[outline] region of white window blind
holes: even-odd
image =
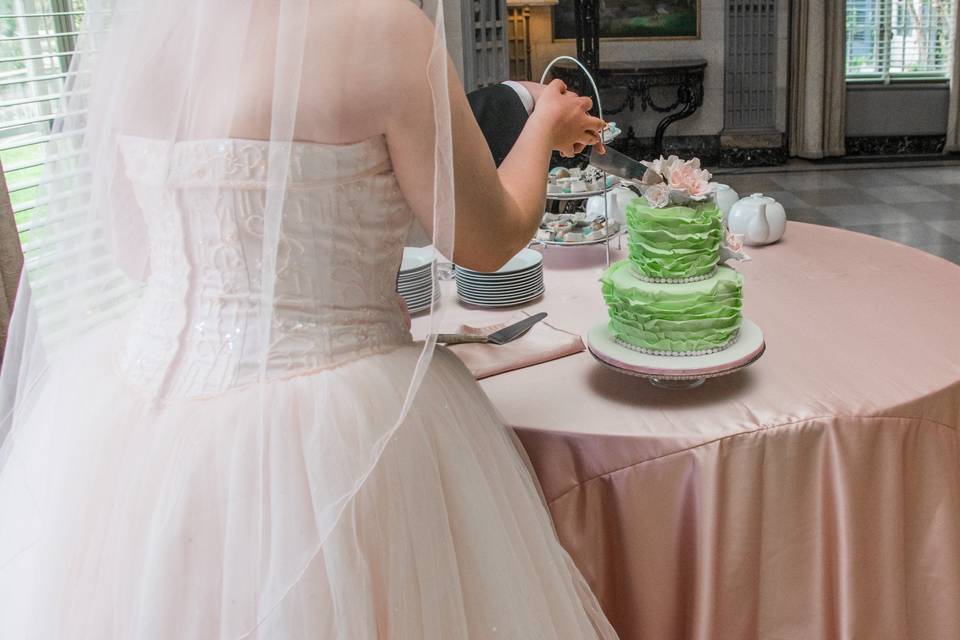
[[[109,260],[97,261],[85,260],[83,273],[65,267],[71,254],[106,255],[106,245],[100,224],[89,216],[89,172],[78,134],[53,133],[54,116],[81,116],[85,110],[85,82],[70,68],[78,43],[92,41],[84,36],[85,0],[0,0],[0,160],[18,229],[36,308],[41,311],[40,322],[53,329],[66,324],[64,316],[80,313],[93,318],[98,304],[129,294],[136,288]],[[56,145],[55,157],[46,157],[50,140],[67,143]],[[67,89],[74,84],[84,89]],[[64,99],[82,98],[68,103]]]
[[[846,0],[846,76],[849,81],[870,81],[887,83],[900,80],[940,80],[948,77],[952,59],[953,23],[953,0]]]
[[[29,254],[40,237],[39,226],[44,223],[43,213],[53,195],[43,193],[42,184],[45,143],[49,141],[53,115],[58,112],[76,43],[83,26],[84,0],[0,0],[0,161],[25,253]]]

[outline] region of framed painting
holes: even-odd
[[[700,37],[700,0],[595,0],[599,5],[599,35],[601,39],[696,39]],[[571,40],[576,38],[576,23],[574,7],[574,0],[561,0],[553,9],[553,26],[554,40]]]

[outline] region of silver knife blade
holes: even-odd
[[[609,173],[628,180],[641,180],[647,168],[639,162],[628,156],[609,147],[606,147],[606,154],[599,153],[595,145],[591,152],[589,163],[593,166]]]
[[[499,345],[508,343],[526,333],[529,329],[546,317],[548,313],[542,312],[531,316],[491,334],[488,337],[489,342]]]

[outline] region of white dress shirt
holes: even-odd
[[[526,110],[528,115],[530,115],[534,109],[534,98],[528,89],[518,82],[508,80],[501,83],[513,89],[517,94],[521,100]]]

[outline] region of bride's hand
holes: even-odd
[[[606,124],[600,119],[592,116],[588,113],[594,104],[589,97],[582,97],[569,90],[562,80],[553,80],[543,91],[530,118],[530,123],[541,128],[543,135],[547,136],[551,147],[567,157],[571,157],[582,151],[587,145],[597,145],[601,154],[605,151],[601,136]]]

